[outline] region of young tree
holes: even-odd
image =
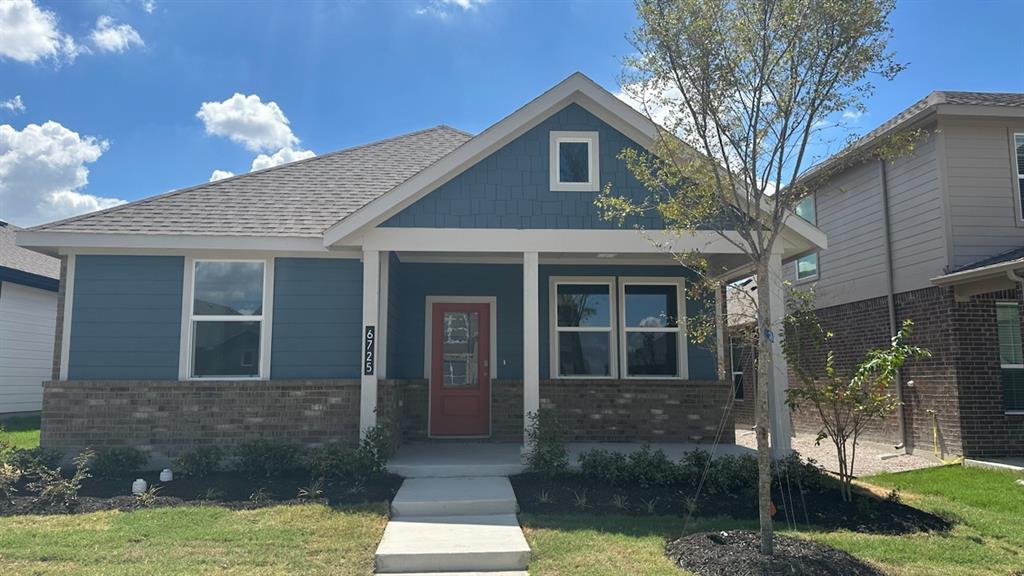
[[[795,293],[790,300],[790,312],[787,316],[783,349],[790,365],[801,380],[802,386],[788,390],[788,402],[794,408],[803,403],[809,404],[817,411],[822,423],[817,439],[819,443],[827,437],[831,440],[837,452],[843,500],[851,501],[857,443],[861,434],[871,422],[892,415],[902,406],[890,389],[897,381],[899,371],[907,361],[930,357],[930,352],[907,343],[913,323],[906,319],[888,348],[869,350],[859,364],[848,374],[837,369],[830,345],[832,334],[822,328],[812,304],[813,296],[808,293]]]
[[[818,142],[821,128],[844,111],[861,109],[864,98],[873,92],[872,74],[891,80],[901,68],[886,47],[892,32],[887,22],[895,0],[635,0],[640,22],[631,39],[637,55],[627,58],[622,89],[665,130],[653,145],[653,154],[628,150],[622,154],[634,175],[650,190],[650,197],[641,203],[617,196],[607,188],[599,201],[607,217],[619,219],[655,210],[675,232],[713,229],[745,255],[763,293],[769,291],[769,266],[776,243],[795,205],[808,194],[807,183],[798,177],[807,168],[809,149]],[[759,386],[756,404],[756,432],[759,466],[759,501],[763,554],[773,553],[770,506],[771,464],[768,440],[768,386]],[[782,326],[773,326],[769,297],[757,298],[758,381],[768,383],[772,369],[772,341]],[[677,256],[710,279],[716,274],[699,254]]]

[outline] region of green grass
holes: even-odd
[[[908,536],[882,536],[849,532],[803,529],[786,533],[827,543],[879,567],[892,576],[1005,576],[1024,571],[1024,488],[1013,484],[1016,476],[1010,473],[952,466],[897,474],[888,474],[866,478],[867,482],[886,489],[899,488],[906,503],[956,521],[955,527],[948,534],[920,534]],[[522,515],[522,522],[534,554],[529,573],[534,576],[568,575],[609,576],[620,574],[682,574],[662,555],[665,539],[699,531],[757,527],[753,524],[729,520],[706,520],[685,525],[680,518],[603,517],[582,515]]]
[[[0,420],[0,439],[5,439],[13,443],[16,448],[21,448],[25,449],[37,447],[39,443],[40,417],[37,415],[11,418]]]
[[[386,522],[386,504],[333,509],[321,504],[268,507],[244,512],[211,506],[155,509],[125,513],[114,511],[64,516],[23,516],[0,518],[0,575],[163,575],[224,573],[244,575],[295,574],[351,576],[373,574],[373,554]]]

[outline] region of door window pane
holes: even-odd
[[[557,287],[557,318],[559,327],[610,327],[610,287],[606,285],[592,285],[584,284],[580,285],[560,284]]]
[[[630,376],[676,376],[678,371],[678,361],[677,332],[631,332],[627,334],[626,347],[628,372]]]
[[[645,328],[668,327],[678,326],[677,289],[675,285],[628,285],[624,288],[625,298],[625,319],[627,327],[641,327]]]
[[[442,334],[443,357],[442,362],[442,385],[446,388],[461,388],[476,387],[479,382],[479,312],[444,312]]]
[[[565,183],[586,183],[590,181],[589,168],[589,142],[559,142],[559,181]]]
[[[610,332],[559,332],[559,373],[563,376],[610,376]]]
[[[258,376],[260,348],[260,321],[204,321],[194,323],[193,352],[193,374],[198,377],[209,376],[240,376],[249,377]]]
[[[195,266],[193,315],[238,315],[249,316],[262,314],[264,264],[260,262],[232,262],[198,261]]]

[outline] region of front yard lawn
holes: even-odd
[[[100,575],[104,576],[136,574],[167,575],[225,573],[244,575],[290,574],[372,575],[374,551],[386,524],[386,503],[376,504],[333,508],[320,504],[274,506],[252,510],[232,510],[215,506],[196,506],[142,510],[127,513],[114,511],[67,515],[0,517],[0,575]]]
[[[802,526],[784,533],[816,540],[846,551],[894,576],[954,576],[1009,575],[1024,571],[1024,488],[1014,484],[1016,474],[952,466],[897,474],[889,474],[866,478],[866,482],[888,490],[897,487],[906,503],[952,520],[956,523],[950,532],[892,536],[843,531],[828,531]],[[679,517],[646,517],[579,514],[531,514],[520,517],[533,552],[530,573],[534,576],[571,575],[599,576],[625,574],[684,574],[663,555],[666,539],[694,532],[743,528],[756,529],[756,523],[724,519],[696,520],[687,524]]]
[[[24,449],[36,448],[39,444],[40,426],[40,416],[22,416],[4,419],[0,420],[0,440],[5,439],[12,443],[15,448]]]

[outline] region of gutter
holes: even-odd
[[[882,204],[885,251],[885,263],[887,298],[890,338],[895,337],[899,330],[895,306],[894,275],[892,249],[892,235],[889,211],[889,194],[885,159],[880,158],[879,162]],[[894,448],[900,449],[906,447],[906,428],[903,407],[903,385],[901,373],[898,369],[895,375],[897,400],[900,407],[897,413],[898,441]]]
[[[1006,272],[1013,273],[1014,269],[1024,266],[1024,257],[1012,260],[964,271],[948,274],[930,279],[932,283],[938,286],[947,286],[984,278],[999,274],[1001,272]],[[1016,273],[1010,279],[1015,280]]]

